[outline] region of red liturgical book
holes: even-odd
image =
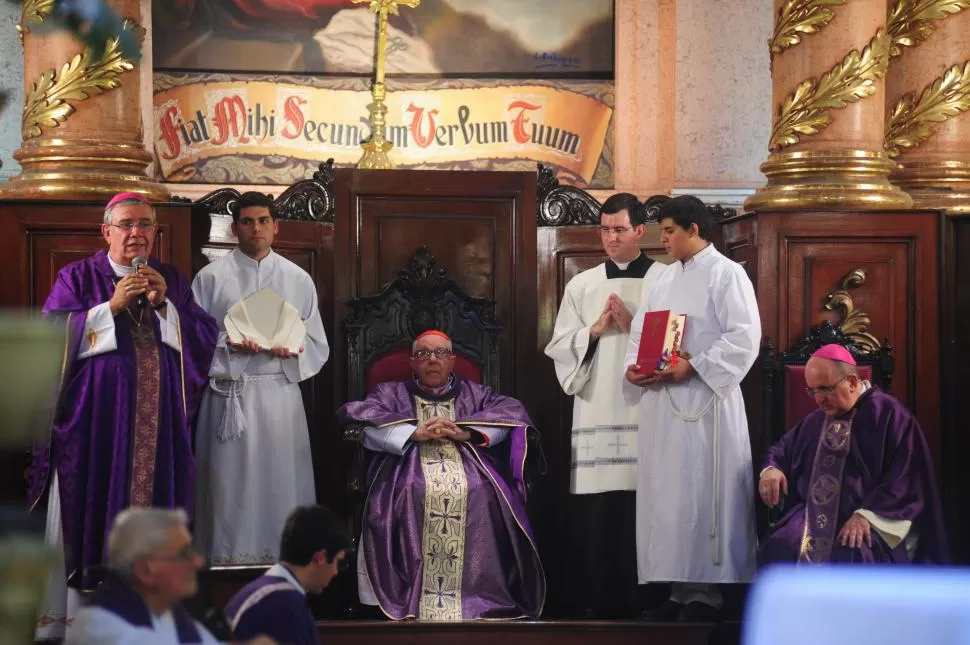
[[[661,370],[668,369],[676,363],[681,350],[681,344],[686,324],[686,314],[673,314],[668,310],[649,312],[645,314],[637,360],[641,371]]]

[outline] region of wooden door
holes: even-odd
[[[496,301],[496,313],[503,326],[500,342],[500,391],[520,399],[534,413],[536,396],[531,359],[536,340],[535,311],[536,259],[535,216],[536,182],[534,173],[397,171],[363,171],[345,170],[336,172],[336,215],[334,244],[337,303],[335,307],[338,325],[346,316],[345,303],[352,297],[374,294],[402,270],[418,247],[425,245],[447,273],[467,294]],[[342,338],[338,339],[336,355],[346,357]],[[338,385],[338,397],[345,397],[346,389]],[[344,366],[336,365],[338,383]]]

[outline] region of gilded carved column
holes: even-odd
[[[21,174],[0,187],[0,197],[11,198],[98,199],[122,191],[140,192],[152,199],[166,199],[169,193],[162,185],[147,178],[144,171],[152,158],[143,143],[139,63],[126,58],[114,38],[108,41],[102,54],[97,55],[64,30],[40,29],[53,8],[54,0],[25,0],[19,28],[23,42],[25,99],[22,121],[23,144],[14,155],[23,168]],[[111,0],[107,3],[125,19],[126,28],[142,34],[140,0]]]
[[[770,155],[760,168],[768,179],[767,185],[745,201],[745,209],[797,209],[828,208],[857,209],[909,208],[912,199],[888,180],[895,163],[883,149],[885,104],[885,83],[891,40],[886,27],[888,0],[775,0],[775,29],[769,45],[771,51],[774,117],[769,145]]]
[[[966,114],[970,107],[970,0],[891,0],[889,25],[893,40],[892,57],[887,78],[887,104],[885,148],[900,164],[892,176],[893,181],[912,196],[916,207],[945,208],[952,212],[970,212],[970,115]]]

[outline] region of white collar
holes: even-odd
[[[263,266],[271,266],[275,261],[275,257],[276,255],[272,249],[270,249],[268,254],[261,260],[257,261],[247,255],[237,247],[232,252],[233,255],[238,263],[258,269]]]
[[[306,595],[306,591],[300,583],[287,568],[277,562],[263,575],[283,578],[291,584],[304,595]]]
[[[615,261],[616,260],[610,260],[621,270],[626,270],[632,262],[633,261],[623,263]]]
[[[115,262],[111,259],[110,255],[107,255],[110,265],[114,273],[118,277],[123,277],[127,275],[131,274],[135,272],[135,268],[133,266],[129,266],[121,265]]]
[[[696,261],[702,259],[713,252],[714,248],[712,243],[708,242],[707,246],[693,255],[692,257],[682,262],[682,268],[685,269],[696,263]]]

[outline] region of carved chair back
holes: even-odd
[[[479,382],[499,391],[499,335],[502,327],[495,315],[495,303],[490,299],[469,297],[449,278],[425,246],[418,248],[406,267],[376,295],[353,298],[348,304],[349,314],[344,324],[347,352],[348,400],[362,400],[378,383],[410,378],[411,339],[422,332],[431,329],[439,329],[450,336],[456,357],[455,372],[461,377]]]
[[[894,365],[893,348],[887,341],[875,347],[863,347],[845,335],[842,330],[826,320],[820,326],[812,328],[807,336],[799,341],[787,351],[777,355],[769,337],[761,352],[761,362],[763,369],[763,442],[761,448],[762,455],[791,428],[818,407],[814,399],[806,390],[805,364],[814,352],[825,345],[835,343],[844,346],[856,360],[860,377],[888,392],[891,388]],[[764,522],[771,526],[782,517],[784,510],[784,498],[779,506],[768,510],[766,518],[759,513],[759,531],[763,532]],[[760,463],[755,463],[756,470],[760,470]]]
[[[820,326],[812,328],[808,335],[787,351],[776,355],[770,337],[762,349],[761,356],[764,378],[764,449],[768,448],[792,427],[817,408],[815,401],[805,390],[807,386],[804,374],[805,364],[814,352],[826,344],[836,343],[844,346],[857,361],[860,377],[868,380],[885,391],[890,391],[894,366],[893,347],[886,342],[876,348],[865,348],[855,343],[836,327],[826,320]]]

